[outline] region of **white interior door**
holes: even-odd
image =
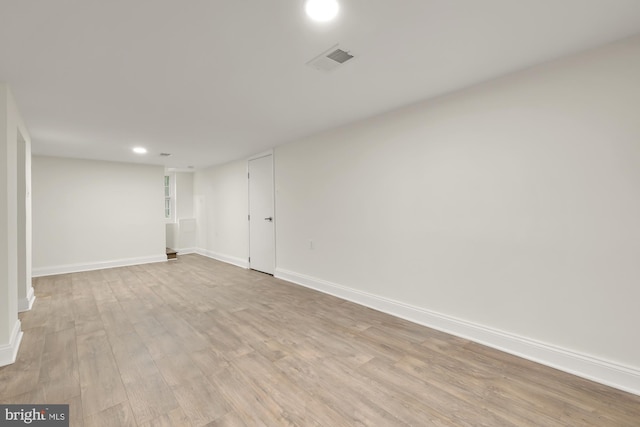
[[[274,211],[274,183],[272,154],[249,161],[249,236],[250,268],[256,270],[274,275],[275,264]]]

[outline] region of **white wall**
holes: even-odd
[[[227,262],[246,267],[248,263],[248,226],[247,222],[248,206],[247,167],[246,161],[239,161],[206,169],[195,173],[194,182],[194,203],[197,222],[197,242],[198,252]]]
[[[184,172],[175,172],[176,186],[176,215],[178,227],[177,243],[177,247],[183,251],[192,251],[196,245],[196,221],[194,211],[194,173]]]
[[[193,181],[194,183],[193,173],[187,172],[169,172],[174,184],[175,200],[174,206],[175,212],[175,222],[166,223],[166,232],[167,246],[182,253],[187,253],[195,251],[196,241],[196,222],[194,212]]]
[[[194,173],[184,172],[175,172],[177,200],[176,199],[177,218],[194,218],[194,201],[193,197],[194,187]]]
[[[28,194],[29,176],[29,167],[28,154],[30,150],[30,138],[8,85],[0,83],[0,263],[0,367],[14,362],[22,337],[21,324],[17,314],[20,307],[24,304],[28,310],[30,306],[25,297],[33,292],[28,268],[31,255],[31,245],[28,239],[30,230],[30,200]],[[34,302],[32,297],[29,301]]]
[[[164,167],[50,157],[34,156],[32,164],[33,220],[33,275],[42,275],[104,267],[166,260],[165,249],[165,224],[163,212],[163,185]]]
[[[300,141],[276,148],[277,257],[280,276],[332,290],[332,284],[348,288],[344,294],[363,299],[374,296],[450,316],[493,331],[500,331],[630,368],[634,372],[636,392],[640,392],[640,340],[636,339],[640,316],[640,94],[640,37],[553,63]],[[314,249],[309,249],[308,240],[314,240]]]
[[[31,144],[28,134],[26,137],[19,130],[17,144],[18,170],[18,255],[18,309],[20,312],[27,311],[31,309],[35,300],[34,290],[32,286],[32,217],[31,194]]]
[[[277,276],[319,289],[602,382],[640,394],[640,342],[635,331],[640,323],[640,222],[640,36],[607,47],[557,61],[452,94],[282,146],[275,149]],[[196,174],[196,203],[200,208],[199,245],[213,252],[239,258],[247,255],[246,162],[238,162]]]
[[[640,394],[640,344],[636,330],[640,322],[640,221],[640,37],[553,62],[442,97],[275,148],[277,276],[346,298],[607,384]],[[247,209],[246,160],[196,173],[195,184],[199,247],[221,259],[247,257]]]

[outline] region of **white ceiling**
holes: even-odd
[[[341,0],[340,18],[329,24],[315,24],[304,16],[303,0],[0,0],[0,80],[10,84],[32,137],[34,154],[160,164],[181,168],[192,165],[197,168],[241,158],[300,137],[429,98],[564,55],[594,47],[640,32],[640,0]],[[357,57],[331,73],[321,73],[304,64],[336,43]],[[146,146],[150,153],[143,157],[131,153],[132,146]],[[161,159],[159,152],[173,153],[171,157]]]

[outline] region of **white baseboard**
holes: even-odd
[[[47,267],[33,268],[32,273],[32,277],[38,277],[61,274],[96,270],[110,268],[161,262],[166,262],[167,260],[166,254],[161,255],[122,259],[106,261],[102,261],[91,263],[84,263]]]
[[[196,248],[195,253],[224,262],[238,266],[247,269],[249,268],[249,264],[248,260],[231,256],[226,255],[217,253],[201,248]]]
[[[0,367],[5,366],[11,364],[15,362],[20,345],[23,336],[23,332],[21,330],[21,323],[17,318],[8,343],[4,344],[0,344]]]
[[[197,253],[197,249],[195,248],[183,248],[181,249],[175,249],[178,253],[178,255],[185,255],[190,254]]]
[[[469,340],[539,363],[640,396],[640,370],[537,341],[521,336],[452,317],[429,310],[343,286],[320,279],[281,269],[276,269],[275,277],[325,293],[401,318]]]
[[[24,298],[20,298],[18,301],[18,310],[19,312],[23,312],[31,310],[33,306],[34,302],[36,298],[34,292],[34,288],[30,285],[29,290],[27,296]]]

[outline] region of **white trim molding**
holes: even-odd
[[[197,249],[195,248],[184,248],[180,249],[174,249],[177,251],[178,255],[184,255],[197,253]]]
[[[18,312],[22,312],[29,311],[32,309],[34,302],[36,298],[35,295],[33,286],[29,286],[27,297],[18,299]]]
[[[8,343],[0,346],[0,366],[4,366],[9,365],[15,362],[17,355],[21,342],[23,336],[23,332],[21,330],[21,323],[17,318]]]
[[[94,262],[95,263],[74,264],[49,267],[34,268],[32,271],[32,277],[39,277],[53,275],[87,271],[144,264],[160,262],[166,262],[167,260],[166,254],[154,256],[131,258],[115,260]]]
[[[288,270],[277,268],[275,277],[380,311],[419,324],[484,345],[603,384],[640,396],[640,370],[537,341],[529,338],[502,331],[387,298],[354,289]]]
[[[249,264],[248,259],[244,260],[243,259],[227,255],[217,253],[201,248],[196,248],[195,253],[227,263],[231,264],[247,269],[249,268]]]
[[[272,148],[269,149],[259,153],[257,153],[247,158],[247,163],[252,160],[254,160],[274,154],[274,149]]]

